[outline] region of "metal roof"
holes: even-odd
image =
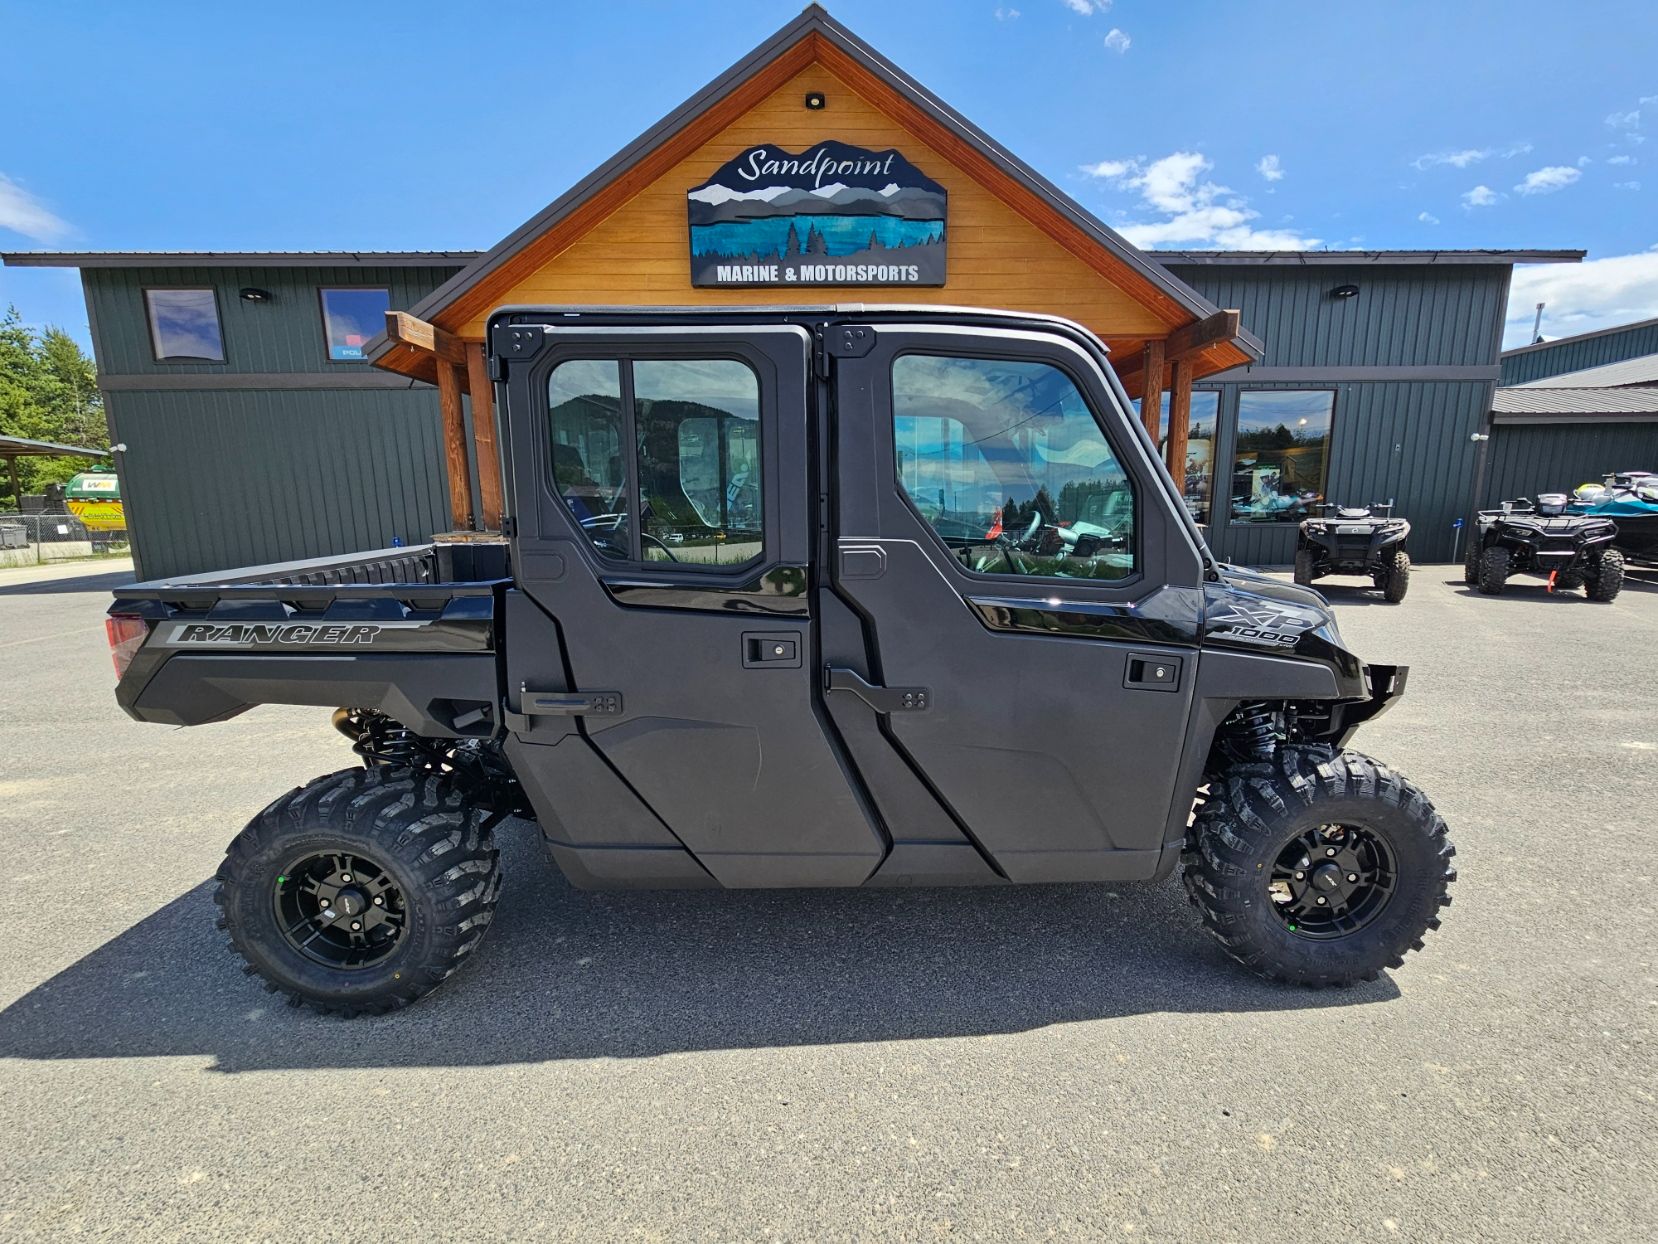
[[[11,458],[27,456],[51,456],[106,457],[109,451],[17,437],[0,435],[0,458]]]
[[[1523,388],[1599,389],[1646,385],[1658,385],[1658,354],[1650,354],[1621,361],[1543,377],[1514,387]]]
[[[1602,388],[1563,388],[1526,385],[1495,389],[1492,409],[1497,421],[1523,421],[1527,418],[1535,419],[1644,417],[1658,419],[1658,387]]]
[[[1574,343],[1645,328],[1658,326],[1658,318],[1654,318],[1564,337],[1551,339],[1503,351],[1500,357],[1506,358]]]
[[[460,267],[476,259],[483,252],[471,251],[272,251],[260,252],[117,251],[111,252],[0,252],[0,260],[10,267],[112,268],[139,267]]]
[[[980,149],[1006,175],[1045,199],[1070,223],[1200,320],[1219,310],[976,126],[833,18],[817,3],[811,3],[795,18],[544,209],[416,305],[411,313],[419,319],[434,320],[457,298],[581,206],[585,202],[785,50],[814,34],[830,43],[928,114],[962,141]],[[368,344],[369,361],[382,357],[393,343],[383,336]]]
[[[1582,262],[1587,252],[1579,249],[1486,250],[1482,249],[1452,250],[1360,250],[1255,251],[1157,250],[1149,252],[1150,257],[1163,264],[1245,265],[1365,265],[1572,263]]]

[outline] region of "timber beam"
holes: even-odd
[[[389,339],[433,355],[438,359],[463,366],[468,363],[468,355],[463,341],[445,330],[403,311],[387,311],[386,316],[386,334]]]
[[[1173,331],[1162,342],[1162,362],[1167,365],[1193,356],[1214,346],[1235,340],[1241,332],[1241,313],[1236,310],[1223,310]],[[1132,394],[1141,390],[1147,358],[1125,358],[1120,366],[1115,366],[1119,379]]]

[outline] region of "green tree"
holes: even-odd
[[[23,320],[14,305],[0,319],[0,434],[107,450],[109,439],[93,362],[67,333],[50,325],[37,335]],[[94,463],[90,459],[54,458],[19,458],[17,465],[19,478],[25,493],[39,492],[47,483],[64,481]],[[10,476],[0,472],[0,489],[8,509],[15,503],[9,494]]]

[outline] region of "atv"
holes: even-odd
[[[1567,513],[1568,499],[1564,494],[1539,494],[1534,505],[1524,498],[1503,502],[1500,509],[1478,511],[1476,526],[1465,557],[1465,582],[1487,595],[1500,595],[1509,577],[1519,572],[1547,576],[1550,592],[1587,589],[1587,599],[1610,603],[1620,592],[1624,576],[1624,555],[1611,545],[1617,537],[1616,524],[1602,517]]]
[[[1392,516],[1393,502],[1362,507],[1343,507],[1324,502],[1313,508],[1323,512],[1300,522],[1294,568],[1294,582],[1309,587],[1317,579],[1329,574],[1368,576],[1389,603],[1401,602],[1408,589],[1411,563],[1405,546],[1411,527],[1407,520]]]

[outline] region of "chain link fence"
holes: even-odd
[[[0,513],[0,567],[43,564],[108,556],[126,556],[129,550],[127,533],[123,530],[93,530],[72,515],[61,513]]]

